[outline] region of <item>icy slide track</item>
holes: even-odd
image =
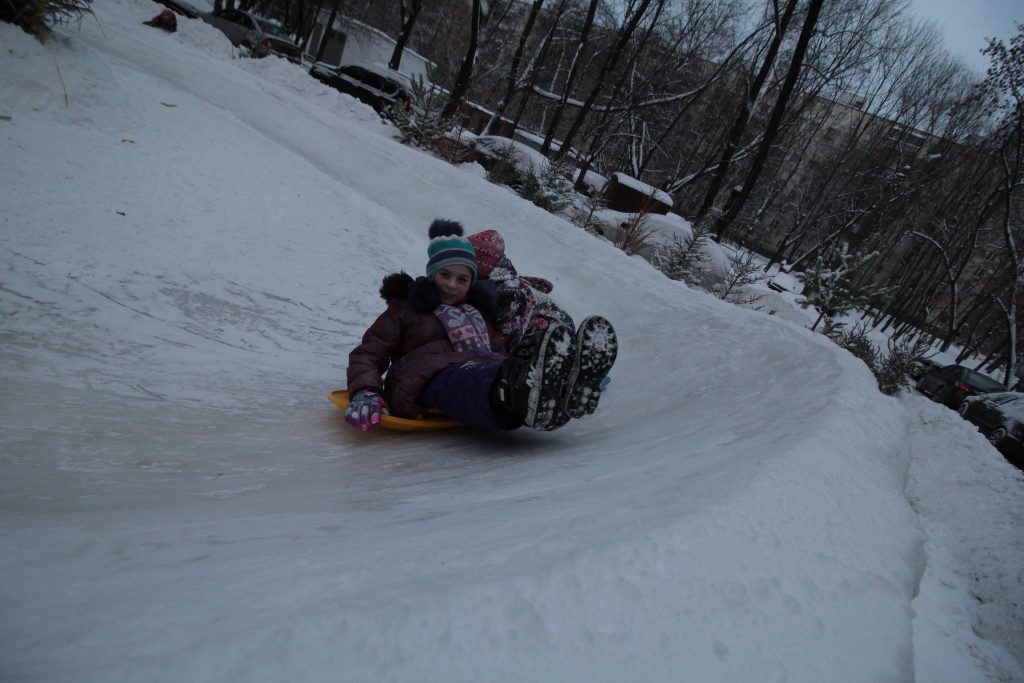
[[[275,83],[187,46],[208,39],[205,27],[182,26],[179,42],[135,28],[152,4],[100,0],[103,31],[88,22],[70,45],[52,44],[69,78],[96,79],[95,116],[68,123],[58,110],[42,138],[28,116],[18,176],[4,175],[17,224],[3,225],[6,342],[1,348],[4,478],[0,679],[26,681],[277,681],[288,680],[419,681],[884,681],[913,679],[912,602],[924,560],[913,515],[901,492],[906,456],[900,405],[873,392],[867,370],[806,330],[696,294],[494,186],[352,123]],[[381,307],[373,292],[381,273],[422,262],[426,221],[437,214],[503,230],[523,271],[558,275],[558,297],[577,317],[598,310],[617,323],[622,353],[599,413],[553,434],[355,434],[325,396],[343,383],[344,354]],[[220,172],[248,170],[247,182],[230,189],[191,184],[170,213],[146,188],[184,192],[180,171],[199,153]],[[281,210],[304,218],[285,235],[244,209],[285,180],[301,190],[302,202]],[[61,160],[76,202],[31,196],[48,168],[34,161],[43,150]],[[131,119],[144,101],[173,102],[189,118]],[[122,135],[119,124],[151,147],[142,160],[100,138]],[[132,197],[130,229],[110,218],[117,201],[82,204],[80,197]]]

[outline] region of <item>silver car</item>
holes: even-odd
[[[316,79],[373,107],[376,111],[381,112],[393,105],[403,107],[408,110],[412,107],[411,84],[409,77],[404,74],[381,65],[369,63],[349,64],[334,68],[324,64],[318,63],[311,66],[310,73]]]
[[[283,30],[280,26],[266,19],[242,10],[232,9],[223,9],[202,15],[203,20],[222,31],[235,46],[244,46],[250,50],[254,56],[261,57],[271,54],[282,56],[295,63],[300,61],[300,48]]]

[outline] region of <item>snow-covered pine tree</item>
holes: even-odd
[[[748,286],[766,279],[759,263],[757,263],[752,252],[745,250],[731,257],[725,279],[715,287],[714,292],[719,298],[733,304],[741,306],[752,306],[762,299],[766,295],[749,290]]]
[[[653,264],[667,276],[672,279],[682,281],[690,285],[696,285],[700,280],[699,268],[708,258],[705,248],[709,241],[708,231],[710,224],[709,219],[692,224],[690,235],[685,237],[673,236],[673,242],[661,245],[654,255]]]
[[[558,213],[572,204],[575,194],[571,179],[572,167],[569,163],[552,161],[544,164],[539,170],[529,166],[519,169],[519,177],[511,185],[521,196],[541,208],[553,213]]]
[[[407,107],[402,103],[396,104],[384,111],[384,117],[391,121],[398,129],[400,134],[399,138],[402,143],[417,147],[431,148],[437,145],[453,128],[453,121],[443,117],[442,112],[446,102],[445,97],[436,89],[426,84],[422,78],[414,78],[411,86],[412,107]]]
[[[884,290],[867,285],[853,286],[857,270],[877,256],[878,252],[860,254],[850,253],[846,245],[841,245],[837,253],[829,259],[821,254],[811,266],[796,276],[803,283],[803,296],[796,302],[805,308],[813,306],[819,311],[819,315],[810,329],[815,330],[824,317],[831,319],[866,305],[872,297],[883,294]]]

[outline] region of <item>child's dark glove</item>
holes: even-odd
[[[384,406],[383,399],[377,391],[370,389],[362,389],[352,396],[348,405],[345,410],[345,420],[352,426],[365,432],[380,424]]]

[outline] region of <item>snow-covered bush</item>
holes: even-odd
[[[572,165],[566,162],[552,162],[543,165],[539,171],[532,166],[518,169],[518,177],[510,184],[521,196],[539,207],[555,214],[571,205],[575,192],[571,181]]]
[[[709,223],[705,220],[692,225],[689,235],[672,235],[671,242],[661,244],[656,250],[651,263],[671,279],[683,281],[691,285],[698,285],[701,279],[700,272],[701,266],[709,260],[706,248],[710,241],[708,234]]]
[[[920,341],[914,344],[889,340],[887,353],[883,355],[873,342],[868,338],[867,326],[860,322],[850,330],[841,325],[831,326],[827,336],[837,344],[865,362],[875,376],[880,391],[887,395],[895,395],[911,384],[911,376],[915,366],[921,363],[928,346]]]
[[[590,195],[576,195],[573,199],[573,203],[569,219],[573,224],[587,232],[596,235],[602,234],[602,227],[601,212],[607,208],[607,202],[601,194],[594,194]]]
[[[826,335],[839,346],[845,349],[865,363],[876,377],[881,360],[880,352],[873,342],[869,339],[866,326],[860,323],[848,330],[844,325],[826,326]]]
[[[911,385],[911,378],[921,364],[928,349],[928,344],[921,340],[913,344],[906,342],[896,342],[890,339],[888,343],[888,355],[882,359],[875,374],[881,391],[888,395],[894,395]]]
[[[573,168],[569,163],[551,162],[538,152],[523,144],[501,136],[479,136],[474,142],[479,162],[486,167],[488,181],[509,186],[526,199],[552,213],[556,213],[571,205],[575,196],[571,180]]]
[[[703,289],[723,300],[737,305],[750,307],[759,302],[765,295],[750,288],[767,278],[752,252],[741,250],[731,252],[712,240],[709,233],[714,219],[709,219],[688,226],[688,230],[671,234],[670,240],[661,242],[657,247],[651,259],[652,264],[669,277]]]
[[[505,145],[489,146],[480,147],[485,138],[478,138],[476,144],[479,158],[481,149],[486,151],[482,158],[486,160],[483,164],[487,172],[486,178],[490,182],[497,184],[510,186],[517,181],[519,175],[516,162],[517,154],[512,144]]]
[[[628,255],[638,254],[652,250],[651,239],[654,228],[647,221],[648,213],[639,212],[630,215],[628,219],[620,224],[614,242],[615,246]]]

